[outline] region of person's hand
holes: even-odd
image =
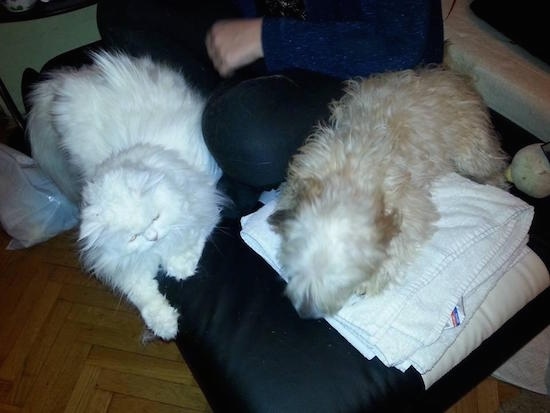
[[[248,19],[220,20],[213,24],[206,36],[206,46],[208,54],[214,66],[221,76],[226,77],[230,76],[234,71],[262,57],[263,53],[261,38],[262,22],[261,18]]]

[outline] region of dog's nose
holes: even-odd
[[[295,307],[298,314],[300,318],[307,319],[318,319],[324,317],[324,315],[313,302],[307,300],[303,300],[299,306]]]

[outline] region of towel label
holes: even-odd
[[[446,329],[454,328],[460,325],[463,321],[465,316],[464,313],[464,308],[463,299],[462,297],[460,301],[457,305],[452,311],[448,320],[445,326],[445,330]]]

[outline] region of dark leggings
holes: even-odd
[[[190,83],[208,97],[202,121],[204,138],[209,149],[224,172],[224,180],[227,192],[235,192],[235,187],[252,188],[252,193],[277,186],[284,180],[289,159],[303,143],[317,122],[327,118],[329,114],[328,103],[342,95],[342,84],[340,80],[314,73],[296,70],[275,74],[268,74],[261,60],[238,71],[230,79],[222,79],[214,69],[208,58],[204,44],[205,35],[212,23],[221,18],[239,17],[239,12],[230,5],[230,1],[216,0],[187,1],[175,0],[106,0],[98,2],[98,27],[102,38],[108,47],[122,50],[137,56],[147,54],[158,60],[166,62],[179,69]],[[240,196],[231,194],[235,199]]]

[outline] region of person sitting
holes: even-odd
[[[289,159],[304,142],[316,124],[328,118],[330,102],[341,97],[347,79],[441,63],[443,56],[443,25],[440,0],[204,0],[197,2],[170,0],[106,0],[98,2],[98,29],[107,47],[123,51],[136,56],[147,55],[178,68],[186,79],[208,98],[202,118],[202,125],[205,142],[224,173],[219,185],[234,201],[236,208],[226,214],[239,216],[250,212],[262,191],[276,187],[284,180]]]

